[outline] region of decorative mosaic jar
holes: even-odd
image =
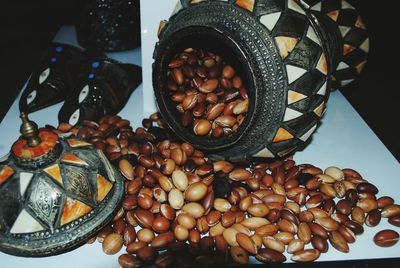
[[[0,250],[8,254],[31,257],[53,255],[68,251],[80,245],[111,221],[123,197],[123,180],[119,173],[108,161],[101,151],[96,149],[90,144],[78,139],[70,133],[60,137],[49,129],[37,129],[36,124],[28,120],[26,116],[22,114],[23,124],[21,128],[22,136],[13,144],[10,154],[0,162],[0,194],[2,199],[0,203]]]
[[[344,85],[354,80],[364,67],[369,49],[369,40],[362,20],[352,5],[344,0],[307,1],[283,0],[220,0],[216,1],[196,0],[180,0],[168,22],[162,20],[159,30],[159,40],[154,51],[153,82],[158,107],[170,128],[181,138],[210,153],[212,158],[236,160],[245,158],[262,157],[273,158],[286,156],[305,146],[311,139],[312,135],[316,130],[324,113],[333,82],[337,85]],[[213,52],[218,54],[236,69],[247,84],[250,105],[247,116],[236,132],[229,136],[213,140],[207,136],[196,136],[192,130],[182,126],[175,104],[170,100],[167,84],[168,64],[175,54],[189,47]]]

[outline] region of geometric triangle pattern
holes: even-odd
[[[235,1],[236,5],[237,5],[242,8],[251,12],[252,12],[254,8],[255,0],[237,0]]]
[[[16,234],[31,233],[40,231],[44,230],[43,226],[33,217],[24,209],[23,209],[18,216],[12,227],[10,231],[10,233]]]
[[[0,185],[1,185],[7,181],[14,173],[14,171],[11,167],[7,166],[3,166],[2,168],[1,166],[0,173]]]
[[[82,140],[74,139],[68,139],[67,142],[68,143],[70,147],[74,148],[78,148],[91,146],[93,145]]]
[[[90,212],[92,208],[84,203],[78,200],[67,197],[64,206],[61,219],[61,225],[64,225],[69,223],[85,215]]]
[[[20,192],[22,197],[24,195],[27,188],[34,174],[26,172],[22,172],[19,174],[20,178]]]
[[[97,175],[97,203],[99,203],[104,200],[104,199],[110,191],[112,188],[112,183],[102,176],[98,174]]]
[[[304,7],[308,9],[310,5],[311,12],[318,12],[324,14],[336,24],[338,33],[342,36],[343,44],[343,55],[341,61],[345,63],[347,66],[341,65],[336,69],[331,72],[334,78],[333,85],[334,88],[340,87],[350,83],[359,75],[366,64],[369,51],[369,42],[367,30],[363,20],[355,8],[347,0],[328,0],[330,1],[301,0],[305,3]]]
[[[71,153],[67,153],[61,158],[61,162],[67,163],[74,164],[82,166],[86,166],[87,167],[89,166],[86,162],[82,160],[78,157],[75,155]]]
[[[322,34],[312,24],[306,10],[311,8],[318,11],[323,10],[324,6],[317,0],[225,0],[225,4],[236,9],[240,8],[255,18],[271,37],[275,45],[276,52],[281,56],[285,78],[286,107],[283,111],[280,124],[276,129],[273,137],[269,137],[265,147],[254,153],[252,157],[271,157],[284,156],[296,150],[303,141],[301,137],[314,126],[316,126],[320,118],[316,113],[324,114],[317,108],[328,100],[331,85],[330,80],[331,72],[328,60],[325,54],[326,48],[321,39]],[[203,5],[211,10],[213,1],[181,0],[178,10],[188,8],[193,5]],[[341,19],[340,15],[341,3],[332,14],[335,20]],[[306,9],[303,4],[308,4]]]
[[[60,166],[58,164],[54,164],[54,165],[48,167],[42,170],[45,172],[60,185],[63,186],[62,174],[61,173]]]

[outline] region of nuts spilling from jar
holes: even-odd
[[[233,67],[225,62],[219,55],[209,52],[187,48],[182,53],[178,53],[170,62],[168,66],[169,69],[167,87],[170,93],[170,97],[180,115],[180,120],[183,127],[190,127],[195,135],[206,136],[215,139],[230,135],[238,130],[241,125],[244,121],[249,108],[248,92],[241,77]]]
[[[126,192],[121,208],[112,222],[89,241],[101,241],[105,254],[116,254],[124,245],[126,251],[117,259],[122,267],[138,267],[143,264],[154,262],[157,267],[173,267],[232,262],[246,264],[251,256],[262,262],[285,262],[289,253],[294,262],[308,262],[315,261],[332,247],[341,252],[350,252],[349,244],[354,243],[357,237],[364,232],[364,224],[369,227],[377,226],[384,217],[394,226],[399,227],[400,207],[393,198],[387,196],[377,197],[378,189],[354,170],[346,168],[329,167],[325,171],[310,164],[298,165],[291,159],[268,162],[231,163],[227,161],[210,161],[203,153],[187,143],[178,143],[163,139],[169,135],[166,130],[152,126],[157,120],[161,125],[159,114],[153,114],[149,120],[143,120],[144,128],[138,128],[134,132],[127,122],[116,116],[102,118],[99,123],[87,122],[79,129],[63,124],[58,127],[57,132],[70,131],[94,143],[98,148],[103,150],[112,162],[117,165],[125,178]],[[374,242],[377,246],[386,247],[395,245],[399,239],[399,234],[393,230],[382,230],[375,235]]]

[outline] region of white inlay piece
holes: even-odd
[[[14,234],[29,233],[30,233],[41,231],[45,229],[40,225],[40,223],[33,218],[25,209],[23,209],[17,218],[10,232]]]
[[[281,12],[277,12],[275,13],[267,14],[260,17],[260,22],[265,26],[266,26],[269,31],[272,31],[275,26],[281,15]]]
[[[368,38],[361,44],[360,49],[362,50],[366,53],[370,52],[369,51],[369,38]]]
[[[33,90],[27,97],[27,104],[29,104],[35,99],[37,95],[37,91],[35,90]]]
[[[179,12],[182,8],[183,10],[183,7],[181,3],[182,2],[178,0],[176,5],[171,15],[172,16]]]
[[[79,121],[80,113],[80,109],[78,108],[71,116],[69,120],[69,124],[74,126]]]
[[[306,141],[307,141],[312,134],[313,134],[317,127],[317,125],[315,125],[304,134],[300,137],[301,140],[305,142]]]
[[[90,90],[88,85],[87,85],[83,87],[79,95],[79,99],[78,102],[80,103],[85,100],[88,95],[89,91]]]
[[[309,26],[307,33],[306,37],[307,36],[310,39],[316,43],[321,46],[321,44],[320,40],[316,34],[313,28],[314,27]]]
[[[257,153],[258,154],[253,155],[253,157],[258,157],[273,158],[275,157],[273,153],[269,150],[267,149],[269,148],[264,148],[264,149]]]
[[[311,10],[313,10],[321,12],[322,8],[321,3],[321,1],[320,1],[312,7],[311,6]]]
[[[339,29],[342,35],[342,37],[345,37],[347,34],[351,29],[350,27],[344,26],[339,26]]]
[[[299,117],[303,115],[303,113],[302,113],[290,108],[287,108],[285,112],[284,119],[283,121],[285,122]]]
[[[344,86],[354,81],[354,79],[347,79],[349,80],[344,80],[340,81],[341,86]]]
[[[337,70],[340,70],[345,69],[349,67],[349,65],[342,61],[338,64]]]
[[[288,8],[292,10],[301,14],[305,15],[305,13],[303,9],[294,1],[296,0],[288,0]]]
[[[327,88],[327,80],[319,90],[317,93],[319,95],[325,96]]]
[[[50,69],[48,68],[44,70],[39,76],[39,84],[42,84],[48,77],[50,73]]]
[[[305,7],[308,9],[311,7],[303,0],[300,0],[300,3]]]
[[[33,176],[33,174],[32,173],[22,172],[20,174],[20,188],[21,196],[23,196],[24,195],[27,188]]]
[[[342,7],[340,8],[345,9],[355,9],[351,4],[344,0],[342,2]]]
[[[289,63],[286,67],[288,78],[288,83],[290,84],[299,78],[308,71],[304,69],[293,65],[289,65]]]

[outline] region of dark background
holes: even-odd
[[[359,9],[370,32],[370,40],[371,52],[367,66],[358,80],[350,86],[341,90],[342,92],[395,157],[400,161],[400,135],[398,134],[400,121],[400,114],[398,105],[400,88],[398,84],[400,73],[397,65],[399,61],[398,42],[398,18],[399,14],[393,6],[392,1],[348,0]],[[0,81],[1,85],[0,110],[0,122],[29,76],[47,44],[51,41],[60,26],[67,24],[73,24],[76,18],[75,11],[78,0],[54,0],[50,1],[40,0],[12,0],[0,2],[0,64],[1,68]],[[374,161],[374,156],[370,156],[371,161]],[[354,133],[354,135],[364,135],[361,133]]]

